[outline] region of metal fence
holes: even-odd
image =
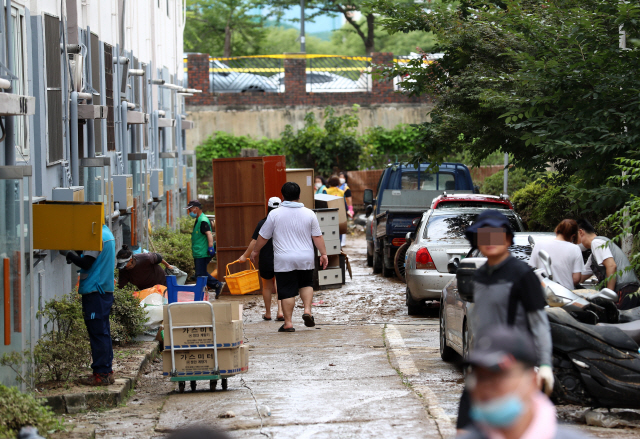
[[[284,92],[284,58],[279,56],[267,56],[263,57],[210,58],[209,62],[210,66],[209,71],[210,92],[222,93],[255,91],[260,92]]]
[[[371,57],[320,56],[310,56],[307,58],[306,81],[307,92],[370,92],[372,88],[371,75]]]

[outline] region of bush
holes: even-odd
[[[160,253],[167,262],[185,272],[189,277],[195,274],[195,268],[191,250],[191,235],[194,220],[189,217],[181,217],[177,231],[169,228],[157,228],[153,229],[152,238],[157,252]]]
[[[76,376],[91,362],[91,353],[88,334],[85,326],[80,295],[75,291],[59,298],[50,300],[38,314],[46,322],[44,326],[46,333],[37,343],[34,350],[34,356],[39,370],[41,380],[67,381],[71,378]]]
[[[145,311],[140,305],[140,301],[132,293],[138,289],[129,284],[121,289],[116,287],[114,293],[114,302],[110,318],[112,339],[120,341],[120,343],[128,343],[134,338],[144,332],[145,326],[147,319]]]
[[[0,405],[2,416],[0,416],[0,437],[6,438],[11,437],[17,437],[18,433],[22,427],[29,426],[37,428],[40,435],[47,437],[49,433],[63,429],[62,425],[56,418],[50,409],[44,406],[36,399],[32,395],[23,393],[14,387],[7,387],[0,384]]]
[[[369,169],[380,169],[391,162],[400,161],[408,161],[410,158],[410,154],[414,153],[420,135],[418,130],[411,125],[401,124],[390,130],[379,126],[367,128],[364,134],[359,138],[359,142],[363,145],[363,150],[360,156],[358,165],[358,169],[362,170]]]
[[[523,188],[528,184],[536,180],[538,176],[526,173],[523,169],[517,168],[513,168],[509,170],[508,183],[508,194],[514,196],[517,191]],[[504,193],[504,176],[503,172],[499,172],[486,178],[480,187],[480,193],[491,195],[499,195]]]

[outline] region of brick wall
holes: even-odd
[[[334,106],[355,104],[366,105],[404,103],[428,103],[429,99],[425,97],[409,97],[394,91],[392,82],[386,81],[373,81],[371,92],[306,93],[306,59],[288,58],[284,59],[285,79],[285,93],[250,92],[238,93],[209,93],[209,54],[190,54],[187,61],[188,81],[188,87],[204,91],[191,97],[186,98],[186,105],[207,106],[217,105],[238,106],[325,106],[330,105]],[[372,60],[374,66],[388,65],[393,62],[393,53],[373,53]]]

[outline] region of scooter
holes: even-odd
[[[550,323],[553,345],[553,367],[556,380],[552,396],[555,400],[574,404],[595,407],[640,408],[640,356],[639,352],[640,334],[640,320],[621,324],[589,324],[596,319],[596,323],[600,320],[599,306],[593,303],[594,298],[602,303],[613,302],[617,297],[613,291],[604,289],[587,299],[583,298],[553,281],[551,274],[551,258],[542,250],[539,255],[543,262],[545,275],[542,280],[548,305],[546,309]]]

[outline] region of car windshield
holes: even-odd
[[[501,203],[497,203],[489,201],[462,201],[442,201],[437,204],[436,209],[466,208],[480,208],[503,209],[509,209],[508,205]]]
[[[423,171],[419,173],[416,171],[403,171],[401,179],[401,190],[455,190],[455,179],[453,174],[447,173],[434,173]]]
[[[430,218],[424,233],[424,238],[437,240],[440,239],[465,239],[464,231],[474,222],[476,217],[480,213],[451,213],[453,214],[435,215]],[[507,215],[508,218],[515,231],[520,231],[520,227],[514,215]]]

